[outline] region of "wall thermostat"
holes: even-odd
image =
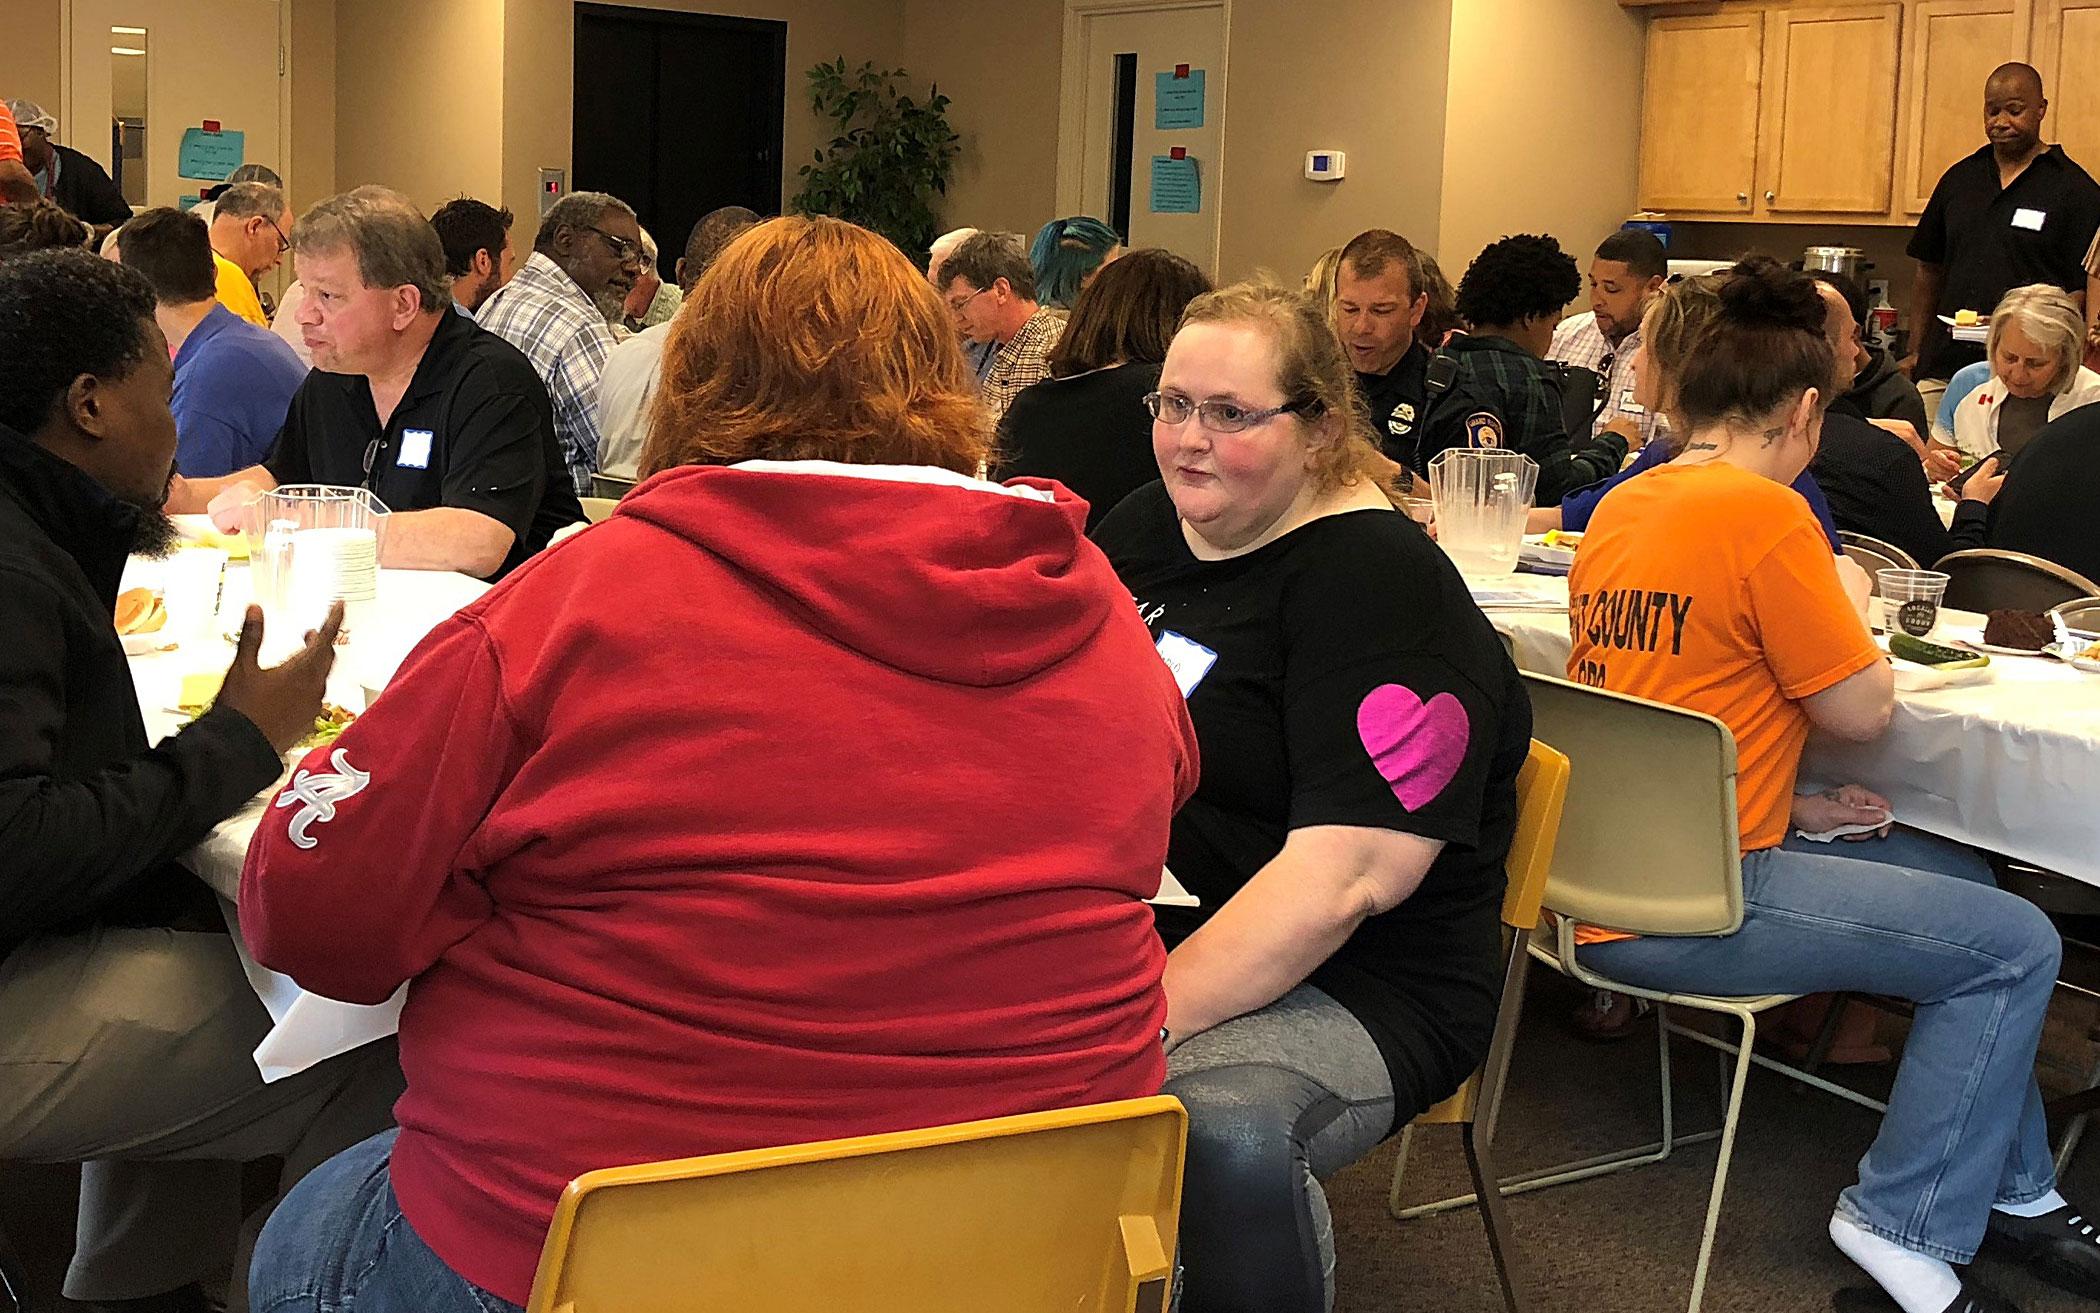
[[[1306,152],[1304,174],[1307,179],[1317,181],[1334,181],[1342,179],[1345,175],[1346,157],[1345,152],[1338,150],[1314,150]]]

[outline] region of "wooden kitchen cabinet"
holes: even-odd
[[[2028,27],[2027,0],[1919,0],[1910,9],[1903,69],[1904,144],[1897,172],[1900,213],[1911,217],[1923,212],[1936,183],[1948,167],[1985,144],[1982,109],[1984,84],[1990,72],[2004,62],[2026,59]]]
[[[1775,9],[1767,12],[1761,87],[1762,116],[1758,135],[1759,185],[1755,208],[1763,217],[1840,214],[1880,215],[1889,209],[1897,107],[1897,82],[1901,5],[1893,3]]]
[[[2090,169],[2100,169],[2100,47],[2100,0],[1699,0],[1620,0],[1649,11],[1638,195],[1641,208],[1691,220],[1913,224],[1945,169],[1983,144],[1982,90],[1989,71],[2006,61],[2029,60],[2044,75],[2052,108],[2043,132]]]
[[[2043,139],[2061,144],[2072,159],[2091,172],[2100,168],[2100,0],[2036,0],[2034,63],[2043,77],[2049,108],[2043,128]]]
[[[1747,216],[1753,211],[1766,15],[1753,11],[1706,16],[1657,18],[1647,30],[1641,130],[1639,201],[1643,208],[1668,212],[1695,211]]]

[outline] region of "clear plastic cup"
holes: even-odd
[[[1919,638],[1929,638],[1936,629],[1949,576],[1943,573],[1923,570],[1883,569],[1875,573],[1877,592],[1882,599],[1885,618],[1890,627]]]

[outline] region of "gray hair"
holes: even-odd
[[[1007,280],[1014,294],[1025,301],[1036,297],[1036,279],[1022,237],[1017,233],[978,232],[963,240],[941,268],[943,287],[959,278],[975,289],[988,289],[1000,278]]]
[[[282,188],[264,182],[252,181],[235,184],[219,194],[214,201],[214,217],[230,217],[242,219],[259,216],[275,221],[287,211],[287,202]]]
[[[245,163],[230,171],[224,181],[231,186],[246,182],[258,182],[280,188],[284,186],[283,179],[269,166],[258,163]]]
[[[315,204],[296,224],[290,238],[294,254],[350,250],[355,256],[361,282],[368,288],[383,289],[411,286],[417,290],[422,311],[438,311],[450,297],[443,245],[426,219],[401,193],[379,185],[365,185]]]
[[[1987,341],[1988,359],[1993,362],[1993,372],[2002,333],[2007,324],[2016,323],[2023,334],[2052,353],[2059,367],[2050,389],[2059,395],[2072,389],[2084,354],[2086,333],[2084,317],[2071,297],[2058,287],[2047,284],[2031,284],[2010,290],[2000,301],[1991,318]]]
[[[579,231],[596,227],[607,214],[617,213],[635,218],[635,212],[627,203],[607,193],[587,191],[571,192],[556,203],[543,216],[534,240],[534,251],[550,254],[556,230],[564,227]]]

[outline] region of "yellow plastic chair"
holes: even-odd
[[[995,1309],[1005,1313],[1164,1313],[1171,1292],[1187,1119],[1178,1099],[1154,1097],[932,1128],[595,1171],[571,1181],[558,1202],[527,1307],[529,1313],[930,1313]]]
[[[1748,1074],[1754,1063],[1878,1113],[1887,1105],[1753,1050],[1757,1014],[1794,1000],[1791,994],[1739,997],[1650,991],[1609,979],[1582,965],[1575,954],[1574,927],[1585,924],[1642,935],[1723,936],[1739,930],[1743,914],[1733,735],[1723,722],[1701,714],[1525,671],[1537,736],[1566,754],[1573,770],[1543,903],[1557,924],[1554,944],[1531,944],[1531,957],[1586,985],[1649,1000],[1657,1005],[1660,1138],[1655,1142],[1501,1180],[1501,1194],[1517,1194],[1663,1161],[1678,1147],[1718,1139],[1719,1153],[1692,1284],[1688,1313],[1700,1313]],[[1728,1093],[1720,1129],[1679,1136],[1675,1129],[1670,1050],[1673,1035],[1719,1050]],[[1735,1043],[1672,1022],[1672,1005],[1734,1018],[1741,1029]],[[1478,1195],[1464,1195],[1409,1209],[1418,1216],[1473,1204]]]
[[[1516,1273],[1515,1250],[1501,1194],[1487,1185],[1498,1178],[1492,1152],[1495,1121],[1520,1018],[1532,936],[1540,922],[1542,904],[1571,771],[1567,756],[1534,739],[1517,781],[1517,819],[1506,863],[1507,881],[1501,915],[1506,931],[1501,998],[1489,1049],[1481,1067],[1453,1096],[1419,1116],[1401,1134],[1388,1204],[1396,1219],[1419,1215],[1401,1204],[1402,1184],[1414,1130],[1423,1126],[1458,1125],[1466,1160],[1481,1206],[1488,1244],[1508,1311],[1518,1313],[1525,1307],[1524,1283]]]

